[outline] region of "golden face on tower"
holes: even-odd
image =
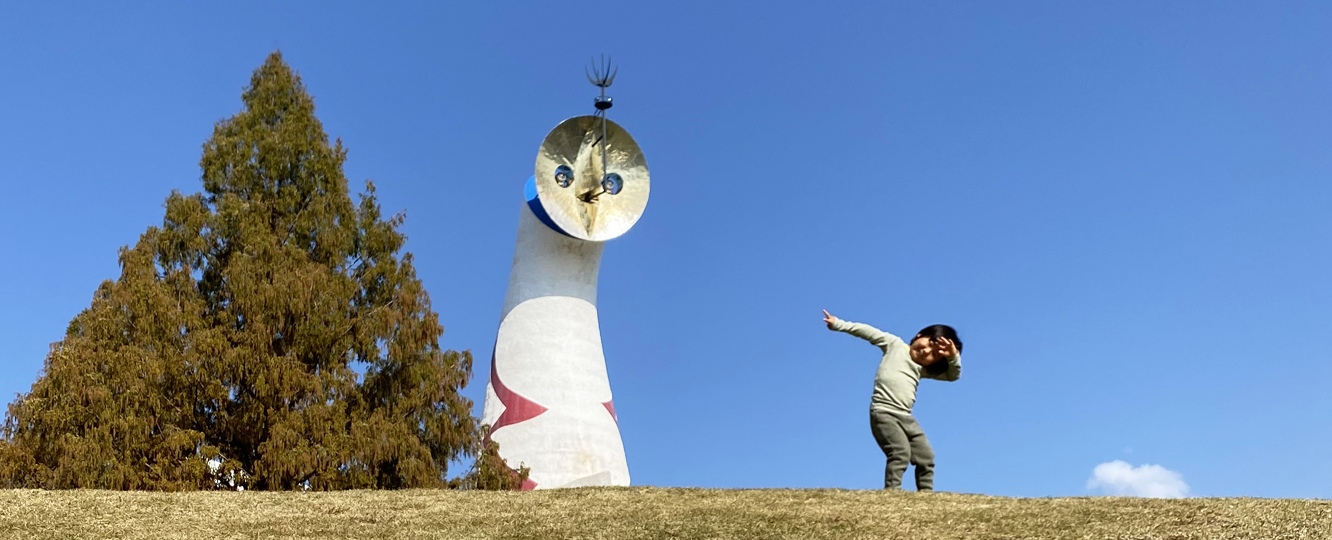
[[[547,135],[538,152],[535,169],[535,181],[538,198],[552,220],[567,233],[582,240],[603,241],[617,237],[632,227],[644,211],[649,193],[649,175],[645,159],[639,146],[623,128],[611,121],[595,116],[579,116],[563,121]],[[602,147],[603,121],[606,144]]]

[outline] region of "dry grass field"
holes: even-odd
[[[958,494],[829,490],[723,490],[636,488],[598,488],[518,493],[430,491],[369,491],[322,493],[251,493],[217,492],[184,493],[0,490],[0,538],[133,538],[137,539],[260,538],[360,539],[365,538],[554,539],[854,538],[951,539],[1332,539],[1332,501],[1275,499],[1199,499],[1067,498],[1021,499]]]

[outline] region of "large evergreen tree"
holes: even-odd
[[[302,82],[275,52],[255,73],[243,94],[244,110],[217,124],[201,159],[204,192],[187,197],[175,192],[168,198],[162,227],[150,227],[133,247],[121,249],[119,280],[104,282],[46,359],[44,370],[29,392],[10,405],[0,446],[0,485],[54,488],[185,489],[238,485],[252,489],[441,487],[450,461],[484,452],[478,465],[495,467],[494,448],[482,448],[470,401],[458,393],[471,377],[471,353],[440,349],[442,329],[403,244],[402,216],[382,217],[371,183],[354,204],[341,168],[347,154],[339,141],[330,144]],[[505,488],[507,475],[490,470],[466,485]]]

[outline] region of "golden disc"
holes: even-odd
[[[553,222],[568,235],[585,240],[604,241],[620,236],[634,225],[645,209],[649,193],[649,176],[644,154],[628,132],[612,121],[606,120],[606,163],[602,164],[601,136],[603,119],[593,116],[580,116],[564,120],[548,134],[538,152],[535,169],[535,185],[539,201]],[[617,194],[606,193],[601,186],[603,178],[609,173],[619,174],[624,186]],[[556,180],[556,171],[561,165],[572,169],[573,179],[566,188]]]

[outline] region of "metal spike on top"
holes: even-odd
[[[618,67],[613,66],[610,58],[602,54],[599,62],[593,58],[589,67],[585,67],[585,73],[590,83],[601,89],[601,95],[594,100],[594,104],[599,114],[604,115],[604,111],[612,107],[612,99],[605,94],[606,89],[612,85],[618,72]]]

